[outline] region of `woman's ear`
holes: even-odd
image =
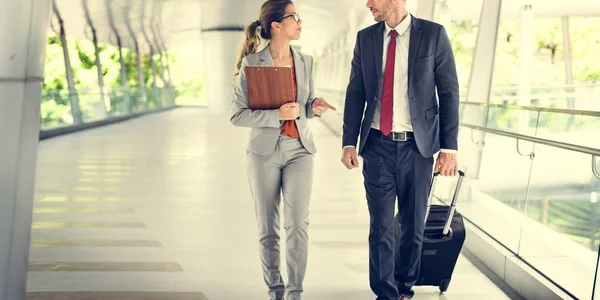
[[[280,31],[281,29],[281,24],[277,22],[271,22],[271,28],[275,30]]]

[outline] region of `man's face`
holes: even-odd
[[[366,6],[372,13],[375,21],[378,22],[386,20],[392,13],[396,9],[395,4],[396,5],[395,1],[391,0],[368,0]]]

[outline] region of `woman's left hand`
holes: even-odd
[[[316,98],[313,103],[312,105],[312,109],[315,114],[320,115],[324,114],[326,112],[330,109],[331,109],[336,112],[336,108],[328,103],[322,98]]]

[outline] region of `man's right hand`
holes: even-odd
[[[341,161],[346,167],[348,169],[358,168],[359,166],[358,157],[357,152],[355,147],[347,147],[343,149],[343,153]]]
[[[293,120],[300,116],[300,107],[298,103],[286,103],[279,108],[279,119],[282,120]]]

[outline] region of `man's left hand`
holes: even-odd
[[[442,176],[453,176],[457,174],[457,161],[456,154],[452,153],[448,153],[440,152],[436,162],[434,172],[438,172]]]
[[[320,115],[324,114],[327,110],[331,109],[335,111],[336,111],[336,108],[328,103],[322,98],[316,98],[312,104],[312,110],[315,114]]]

